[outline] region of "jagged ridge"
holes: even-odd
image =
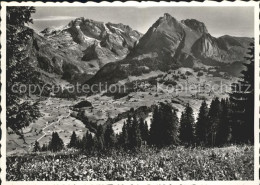
[[[69,81],[82,81],[86,75],[93,75],[105,64],[119,60],[125,57],[133,47],[136,42],[143,35],[126,25],[121,24],[105,23],[83,18],[77,18],[69,23],[67,26],[55,29],[49,28],[44,29],[39,35],[35,33],[31,47],[32,54],[34,62],[38,62],[38,67],[46,72],[53,73],[60,75],[65,79]]]

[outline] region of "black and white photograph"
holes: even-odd
[[[196,181],[227,181],[259,183],[259,40],[259,3],[250,2],[216,3],[182,3],[153,3],[149,2],[113,3],[32,3],[6,3],[1,3],[1,46],[1,124],[2,135],[1,146],[1,179],[8,184],[14,184],[24,181],[165,181],[193,181],[196,185]]]

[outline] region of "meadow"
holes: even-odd
[[[67,154],[63,151],[55,154],[40,153],[36,154],[30,154],[22,156],[13,156],[7,157],[7,181],[29,180],[32,181],[36,180],[57,181],[61,180],[100,181],[110,180],[127,181],[140,181],[169,180],[173,181],[184,180],[253,180],[254,176],[254,150],[253,146],[242,145],[244,146],[231,146],[219,148],[187,148],[179,146],[177,147],[170,147],[159,149],[148,147],[142,147],[140,151],[136,153],[115,151],[108,154],[96,154],[89,155],[78,152]]]

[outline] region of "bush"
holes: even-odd
[[[203,76],[203,72],[198,72],[197,76]]]
[[[186,71],[185,75],[190,76],[194,74],[189,71]]]
[[[171,85],[176,86],[177,84],[178,83],[172,80],[167,80],[169,81],[165,81],[164,84],[167,85]]]
[[[174,75],[173,73],[172,77],[173,79],[178,80],[179,80],[179,75]]]
[[[185,80],[186,79],[188,78],[183,74],[182,75],[181,73],[180,78]]]
[[[193,67],[194,72],[197,72],[201,70],[199,67],[195,67],[194,69]]]
[[[74,108],[78,108],[87,107],[92,107],[92,105],[89,101],[85,100],[80,102],[75,105],[74,104]]]

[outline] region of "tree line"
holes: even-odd
[[[170,104],[164,103],[160,103],[153,111],[153,115],[149,129],[147,122],[142,118],[137,119],[136,115],[128,116],[122,127],[122,132],[116,135],[111,124],[106,125],[108,126],[99,125],[95,134],[88,132],[81,138],[77,137],[75,132],[72,133],[70,141],[68,145],[69,148],[76,148],[86,152],[104,152],[113,149],[133,150],[137,151],[143,146],[151,146],[162,147],[172,145],[199,146],[210,147],[222,146],[233,143],[237,144],[246,143],[253,143],[253,130],[249,130],[251,133],[245,133],[245,128],[254,123],[243,122],[236,116],[237,112],[233,110],[234,105],[230,99],[224,99],[214,98],[208,107],[206,101],[202,101],[197,118],[195,121],[193,110],[189,103],[185,107],[184,111],[182,112],[180,120],[177,116],[177,111]],[[41,148],[38,142],[35,143],[34,151],[44,151],[49,150],[55,152],[64,148],[64,144],[58,133],[54,132],[51,140],[49,144],[45,145]]]

